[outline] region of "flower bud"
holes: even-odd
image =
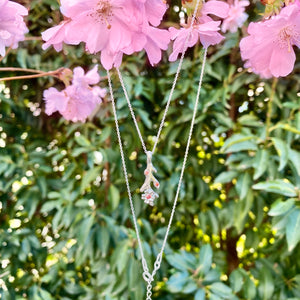
[[[264,3],[265,7],[265,11],[264,16],[265,18],[269,18],[270,16],[279,14],[280,11],[282,7],[283,7],[286,0],[260,0],[263,5]]]
[[[71,70],[67,68],[61,68],[59,73],[58,76],[61,81],[66,85],[64,86],[69,86],[71,82],[73,77],[73,74],[72,70]]]

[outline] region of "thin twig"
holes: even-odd
[[[1,68],[0,66],[0,72],[4,71],[5,73],[6,71],[13,72],[26,72],[31,73],[44,74],[45,72],[46,71],[42,71],[33,69],[22,68],[10,67],[5,67]]]
[[[42,37],[28,36],[30,37],[25,37],[25,41],[42,41]]]
[[[18,76],[8,77],[0,78],[0,81],[9,81],[16,80],[27,79],[38,78],[46,76],[50,76],[58,78],[60,78],[57,76],[58,72],[59,71],[53,71],[51,72],[47,72],[39,74],[31,75]]]

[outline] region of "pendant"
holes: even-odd
[[[143,193],[141,197],[144,201],[145,203],[150,205],[151,206],[155,205],[154,204],[154,200],[160,196],[152,189],[151,184],[152,182],[154,186],[154,187],[158,189],[160,185],[158,181],[154,176],[153,173],[156,173],[157,171],[153,165],[152,162],[152,153],[151,151],[147,151],[147,167],[144,172],[145,178],[145,179],[144,183],[140,189],[141,192]]]

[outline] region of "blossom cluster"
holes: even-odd
[[[27,9],[23,6],[17,3],[11,1],[5,0],[0,0],[0,55],[4,57],[6,52],[5,48],[10,46],[13,50],[17,48],[19,42],[25,40],[25,34],[29,31],[24,21],[23,16],[26,16],[28,13]]]
[[[263,78],[279,77],[286,76],[291,73],[294,67],[296,56],[292,46],[300,47],[300,3],[298,0],[290,3],[281,9],[279,13],[265,20],[258,22],[250,22],[248,29],[248,36],[242,39],[240,43],[241,55],[246,62],[245,67],[253,69],[251,70],[258,74]]]
[[[201,8],[197,11],[196,18],[194,24],[191,24],[193,18],[189,17],[187,23],[182,25],[181,29],[170,28],[171,39],[174,40],[173,51],[169,59],[171,61],[175,61],[180,53],[184,52],[186,49],[186,47],[193,47],[198,41],[200,39],[201,44],[206,48],[211,45],[215,45],[221,42],[225,38],[219,33],[221,21],[215,21],[208,15],[213,15],[217,16],[221,18],[227,18],[229,10],[229,5],[224,2],[212,0],[201,4]],[[187,42],[187,36],[191,36]],[[188,3],[188,7],[190,7],[190,3]]]
[[[42,48],[47,49],[51,44],[59,52],[62,48],[63,43],[76,45],[84,41],[87,52],[94,53],[100,52],[101,63],[107,71],[113,67],[119,67],[122,61],[123,54],[131,55],[142,50],[146,51],[151,65],[156,65],[161,59],[163,50],[167,50],[171,38],[174,42],[174,49],[169,59],[173,62],[186,47],[191,47],[200,41],[204,47],[217,44],[224,38],[219,32],[221,21],[215,21],[208,15],[213,15],[223,18],[227,18],[230,6],[223,1],[211,0],[203,4],[201,0],[194,24],[191,28],[191,16],[189,16],[187,24],[183,24],[181,29],[170,28],[169,30],[158,28],[167,9],[166,1],[160,0],[93,0],[88,1],[82,0],[73,1],[62,0],[60,9],[65,18],[62,23],[45,31],[42,35],[45,42]],[[233,30],[239,26],[245,18],[244,14],[241,21],[239,17],[232,16],[231,20],[227,27]],[[193,13],[197,0],[190,0],[186,1]],[[240,7],[239,2],[234,5]],[[240,8],[235,15],[241,12]]]
[[[167,50],[171,41],[173,41],[173,48],[169,57],[169,61],[175,61],[180,53],[184,53],[188,47],[192,47],[199,42],[206,48],[220,43],[225,37],[219,32],[236,32],[248,18],[245,9],[251,2],[247,0],[181,0],[188,18],[177,27],[163,28],[161,23],[168,8],[165,0],[60,0],[60,11],[65,19],[59,24],[47,30],[41,34],[44,41],[43,49],[53,46],[58,51],[63,50],[63,44],[77,45],[83,42],[87,52],[94,54],[99,53],[102,66],[108,70],[121,65],[124,54],[129,55],[145,50],[151,65],[157,64],[162,59],[162,50]],[[248,35],[241,40],[240,44],[241,56],[245,63],[245,67],[265,78],[286,76],[292,72],[296,59],[293,46],[300,48],[300,0],[261,0],[266,7],[265,15],[260,22],[251,22],[248,27]],[[96,86],[100,79],[96,67],[85,75],[83,69],[79,67],[74,69],[72,83],[67,82],[66,89],[59,91],[53,87],[44,92],[44,98],[46,102],[46,113],[50,115],[57,110],[68,120],[75,121],[84,121],[93,111],[105,95],[105,91]],[[5,56],[6,47],[16,48],[19,42],[25,39],[25,35],[28,31],[23,17],[29,13],[26,8],[15,2],[7,0],[0,0],[0,55]]]
[[[58,51],[62,49],[62,43],[77,45],[81,42],[85,42],[86,50],[90,53],[101,53],[101,63],[105,69],[109,69],[120,66],[123,54],[130,55],[143,49],[146,51],[150,62],[153,65],[159,62],[161,58],[161,49],[166,50],[170,39],[168,30],[156,28],[160,23],[168,6],[161,0],[78,0],[74,1],[66,0],[61,0],[61,5],[60,9],[65,19],[61,24],[46,31],[41,35],[46,42],[43,47],[45,49],[51,45]]]
[[[45,51],[51,44],[57,52],[63,49],[63,43],[73,45],[83,42],[87,52],[94,54],[99,53],[102,66],[107,70],[121,65],[123,54],[129,55],[144,50],[147,54],[150,64],[155,66],[161,59],[163,50],[167,50],[171,40],[174,40],[173,51],[169,58],[170,62],[176,60],[179,54],[185,51],[187,47],[192,47],[199,41],[205,47],[219,43],[225,38],[219,33],[222,19],[223,19],[222,31],[236,31],[248,17],[243,11],[248,1],[236,1],[230,6],[225,1],[211,0],[205,2],[201,0],[186,0],[182,1],[188,15],[187,22],[182,25],[181,29],[172,28],[166,29],[158,28],[168,7],[165,0],[60,0],[60,10],[64,19],[60,24],[49,29],[42,33],[42,37],[45,42],[42,47]],[[66,84],[66,88],[60,91],[53,87],[44,91],[44,98],[46,105],[46,114],[50,115],[57,111],[66,119],[72,121],[84,121],[95,109],[105,95],[106,91],[96,86],[100,79],[96,67],[85,75],[82,67],[78,67],[73,70],[71,83],[66,77],[60,79]],[[23,41],[28,30],[23,19],[28,13],[27,9],[21,5],[9,0],[0,0],[0,55],[5,56],[5,47],[16,48],[19,41]]]
[[[106,93],[106,89],[102,89],[98,86],[91,86],[99,83],[100,79],[98,72],[98,66],[95,66],[94,68],[85,74],[83,68],[78,67],[73,70],[73,75],[72,84],[67,86],[66,88],[60,91],[52,87],[44,91],[44,99],[46,103],[46,114],[50,115],[57,111],[67,120],[75,122],[80,121],[84,122],[92,113],[101,102]]]

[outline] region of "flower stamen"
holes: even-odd
[[[112,4],[111,6],[110,0],[100,0],[97,4],[92,13],[89,14],[89,17],[90,16],[96,20],[98,22],[106,23],[107,29],[111,29],[111,26],[110,21],[113,15],[112,8]]]
[[[297,31],[296,32],[292,26],[289,26],[282,29],[279,34],[279,43],[281,46],[282,47],[288,47],[288,52],[291,52],[292,50],[293,39],[294,40],[298,38],[299,34]]]

